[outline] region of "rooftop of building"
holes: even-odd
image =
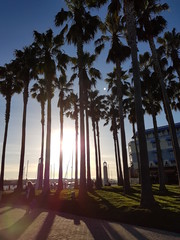
[[[169,129],[169,125],[164,125],[166,126],[162,126],[158,127],[158,132],[163,132],[161,131],[168,130]],[[149,128],[151,129],[146,129],[145,132],[146,134],[153,133],[154,132],[154,128]],[[179,123],[175,123],[175,126],[177,129],[180,128],[180,121]],[[136,130],[136,134],[137,136],[137,132]],[[134,137],[133,135],[132,140]]]

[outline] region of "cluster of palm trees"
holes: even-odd
[[[118,0],[65,0],[68,10],[62,9],[55,17],[55,25],[61,29],[57,36],[53,36],[51,28],[44,33],[34,32],[34,42],[29,46],[15,52],[15,59],[10,63],[0,67],[0,92],[6,98],[5,129],[2,153],[0,186],[3,190],[5,155],[12,94],[23,92],[23,107],[22,136],[20,162],[17,190],[22,191],[25,147],[26,115],[29,92],[41,104],[42,143],[41,148],[41,166],[39,187],[46,193],[49,189],[51,126],[51,102],[56,88],[59,92],[58,102],[60,121],[60,147],[58,191],[63,190],[63,147],[62,149],[64,115],[74,119],[76,132],[76,140],[75,187],[78,187],[78,130],[80,137],[80,170],[79,199],[84,198],[86,191],[92,188],[90,161],[89,132],[89,121],[91,117],[94,136],[96,171],[96,187],[100,188],[102,184],[100,140],[99,123],[101,119],[105,120],[105,125],[109,124],[113,135],[118,184],[123,185],[125,193],[129,193],[130,188],[124,120],[126,115],[133,127],[133,133],[135,137],[135,122],[137,126],[138,138],[139,148],[137,154],[140,173],[141,193],[141,207],[151,207],[156,204],[152,192],[149,170],[149,166],[144,123],[144,112],[152,115],[157,147],[160,190],[164,192],[165,188],[162,157],[157,130],[156,117],[163,106],[169,126],[177,168],[178,175],[180,184],[180,153],[171,109],[179,110],[180,106],[179,90],[180,82],[180,60],[178,52],[180,47],[180,33],[176,33],[176,29],[161,35],[166,26],[166,20],[159,14],[168,9],[168,5],[157,0],[126,0],[122,1]],[[97,80],[101,78],[100,71],[92,66],[99,54],[108,46],[107,63],[111,61],[114,65],[114,71],[107,74],[106,81],[108,85],[109,94],[105,96],[99,94],[95,88]],[[101,8],[105,3],[107,7],[107,13],[104,23],[97,15],[92,15],[93,9]],[[148,42],[151,52],[147,52],[138,56],[137,40]],[[77,57],[68,56],[62,49],[65,43],[75,45]],[[91,54],[84,50],[87,45],[95,40],[95,52]],[[123,64],[131,57],[132,65],[131,69],[123,70]],[[47,114],[46,146],[44,148],[45,106]],[[73,91],[73,82],[77,77],[79,85],[78,94]],[[72,66],[73,73],[70,79],[67,79],[67,67]],[[121,165],[118,132],[120,130],[122,157],[122,167]],[[36,81],[34,85],[29,89],[30,80]],[[99,38],[95,39],[96,33],[99,33]],[[44,151],[45,153],[45,165],[44,162]]]

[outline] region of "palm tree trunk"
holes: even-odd
[[[29,81],[26,81],[25,84],[23,95],[23,104],[24,102],[23,113],[22,128],[22,132],[21,149],[20,162],[19,173],[17,185],[17,191],[22,191],[23,189],[23,177],[24,163],[25,147],[26,131],[26,115],[27,111],[28,95],[28,91]]]
[[[127,153],[126,144],[126,140],[124,124],[123,107],[122,100],[123,96],[122,91],[121,72],[120,62],[119,59],[116,59],[117,79],[117,88],[119,107],[120,124],[121,138],[122,156],[123,162],[124,180],[124,191],[125,193],[129,193],[130,191],[129,171],[128,168]]]
[[[136,134],[135,129],[135,123],[134,122],[132,123],[133,133],[135,145],[136,156],[138,165],[138,169],[139,179],[139,185],[141,182],[141,173],[140,168],[141,170],[140,163],[139,154],[137,144]]]
[[[76,147],[75,152],[75,183],[74,188],[78,188],[78,113],[77,116],[75,120],[75,132],[76,136],[75,143]],[[77,113],[77,110],[76,111]]]
[[[140,203],[142,207],[152,207],[155,203],[155,201],[152,192],[152,188],[150,180],[150,174],[148,156],[147,150],[147,146],[145,134],[144,118],[143,115],[142,106],[141,93],[140,72],[138,58],[137,54],[138,48],[137,50],[136,35],[136,28],[134,12],[134,1],[130,0],[124,0],[124,6],[126,18],[127,25],[128,39],[128,43],[131,49],[131,53],[133,70],[134,85],[135,93],[135,102],[136,116],[138,133],[139,147],[140,152],[141,170],[141,175],[142,179],[141,186],[141,203]]]
[[[87,189],[90,190],[91,190],[92,186],[91,182],[91,178],[90,163],[90,150],[89,135],[89,121],[87,107],[86,105],[86,138],[87,154]]]
[[[118,136],[119,135],[116,135],[116,139],[117,151],[118,160],[119,166],[120,182],[120,186],[121,186],[125,185],[123,184],[124,180],[123,181],[122,167],[121,163],[120,150]],[[117,134],[117,132],[115,133]]]
[[[44,181],[44,186],[43,190],[44,194],[46,194],[48,193],[50,189],[49,183],[49,179],[50,163],[50,154],[51,138],[51,98],[52,97],[48,96],[47,105],[47,125],[46,142],[46,147],[45,164]]]
[[[38,189],[40,189],[38,190],[42,189],[43,181],[43,172],[44,156],[44,126],[45,122],[44,118],[45,114],[45,104],[43,103],[41,103],[41,125],[42,131],[41,135],[42,133],[41,140],[41,155],[40,168],[39,183]]]
[[[83,48],[82,39],[79,38],[77,42],[77,50],[78,60],[79,78],[79,90],[80,108],[80,149],[81,149],[80,154],[80,181],[79,198],[82,199],[84,198],[86,191],[86,175],[85,156],[85,135],[84,116],[84,91],[83,76],[84,78],[83,69],[84,65],[83,64]]]
[[[169,127],[172,143],[173,148],[174,152],[175,162],[176,160],[177,171],[179,183],[180,186],[180,153],[178,141],[177,137],[176,130],[172,113],[170,106],[169,100],[167,94],[166,87],[165,89],[165,84],[163,78],[162,72],[160,66],[157,55],[157,53],[153,37],[151,36],[149,36],[149,43],[152,53],[154,68],[154,69],[157,74],[161,88],[163,97],[163,101],[166,114],[169,125]]]
[[[157,124],[156,117],[153,110],[152,110],[152,116],[154,129],[154,133],[156,144],[157,153],[158,165],[159,181],[159,186],[160,184],[159,189],[160,193],[163,193],[167,191],[165,184],[165,175],[163,163],[161,148],[158,134],[158,129]],[[153,105],[152,104],[152,109],[153,109]]]
[[[117,178],[117,182],[120,187],[120,178],[119,167],[117,153],[117,149],[116,140],[113,132],[114,147],[115,154],[116,166]]]
[[[93,129],[94,141],[95,155],[96,170],[96,187],[98,190],[99,186],[99,173],[98,158],[97,146],[96,137],[96,132],[95,123],[93,119],[92,120],[92,125]]]
[[[59,168],[59,172],[58,187],[58,191],[61,191],[63,188],[63,124],[64,126],[63,121],[63,99],[61,96],[60,99],[61,97],[60,102],[60,153]]]
[[[4,181],[4,176],[5,160],[6,148],[7,140],[8,130],[10,115],[11,101],[11,97],[7,97],[6,100],[6,106],[5,123],[5,129],[4,136],[3,145],[2,154],[1,167],[0,184],[0,191],[3,191]]]
[[[101,188],[102,186],[102,178],[101,163],[101,154],[100,145],[100,141],[99,126],[98,121],[96,121],[97,135],[97,141],[98,153],[99,167],[99,182]]]

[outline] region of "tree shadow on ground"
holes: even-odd
[[[0,210],[0,215],[1,215],[12,210],[14,208],[11,206],[1,206],[3,205],[0,206],[1,208],[5,207],[7,209],[5,209],[1,211]]]
[[[39,211],[35,211],[37,212],[33,214],[24,214],[19,220],[9,227],[4,229],[0,231],[0,239],[3,240],[14,240],[19,238],[31,224],[38,216],[40,213]]]
[[[112,240],[119,240],[128,239],[128,236],[131,237],[133,236],[133,239],[147,240],[147,238],[137,230],[136,230],[134,226],[118,223],[109,222],[105,220],[98,219],[92,218],[88,218],[71,214],[63,213],[59,213],[58,216],[68,219],[70,219],[74,221],[74,225],[79,225],[83,224],[81,222],[85,223],[88,229],[94,240],[101,240],[99,239],[107,240],[111,239]]]
[[[108,224],[108,222],[100,220],[90,219],[83,219],[83,220],[91,233],[94,239],[97,240],[101,239],[105,240],[109,240],[110,239],[114,240],[118,239],[119,240],[123,240],[120,233],[119,233]]]
[[[54,221],[54,219],[56,215],[54,212],[48,212],[48,214],[43,224],[36,237],[36,240],[41,240],[39,239],[45,240],[47,239],[49,234]]]

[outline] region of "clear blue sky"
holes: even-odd
[[[33,0],[29,1],[25,0],[18,0],[14,1],[10,0],[1,0],[0,25],[0,30],[1,34],[0,39],[0,66],[10,62],[14,58],[13,53],[15,49],[20,49],[32,43],[33,39],[33,31],[36,30],[43,33],[51,27],[56,35],[59,29],[54,26],[54,17],[61,8],[65,6],[64,1],[60,0]],[[21,130],[23,101],[21,93],[19,96],[15,95],[12,100],[12,107],[9,128],[7,147],[6,158],[5,177],[6,179],[17,178],[19,169],[20,150],[21,140]],[[26,175],[27,161],[29,161],[28,178],[36,178],[36,172],[38,160],[40,156],[41,131],[40,118],[40,105],[34,100],[29,97],[28,107],[27,122],[25,166],[25,173]],[[116,177],[114,151],[112,136],[109,132],[109,127],[104,127],[101,123],[101,141],[102,161],[107,161],[109,168],[110,177]],[[180,30],[180,25],[179,27],[180,17],[179,13],[180,5],[180,0],[168,0],[167,2],[170,7],[170,11],[166,12],[164,15],[168,23],[167,29],[171,30],[174,26],[178,32]],[[59,119],[57,105],[57,97],[55,96],[52,103],[52,145],[57,145],[56,141],[54,136],[58,136],[59,124]],[[1,158],[1,153],[4,130],[4,123],[5,101],[0,95],[0,160]],[[106,76],[106,73],[111,71],[113,65],[106,65],[105,60],[106,50],[103,55],[96,61],[96,67],[101,70],[103,80]],[[57,177],[59,156],[54,146],[54,148],[51,161],[53,166],[53,170],[55,165],[55,177]],[[65,173],[69,164],[68,175],[70,178],[70,168],[71,150],[66,155],[64,161],[64,171]],[[126,123],[127,145],[132,136],[131,127],[127,120]],[[91,138],[91,144],[92,172],[92,176],[95,177],[93,142]],[[158,119],[158,126],[166,125],[167,123],[163,114]],[[150,117],[146,117],[145,122],[146,128],[152,128],[152,122]],[[103,92],[105,85],[102,79],[97,85],[98,89]],[[66,128],[73,128],[74,124],[71,120],[66,120],[65,125]],[[174,116],[175,123],[179,121],[180,117],[180,113],[175,113]],[[68,46],[65,50],[69,52],[75,52],[73,47]],[[87,46],[88,51],[92,50],[92,46]],[[103,14],[102,9],[98,14]],[[68,131],[65,135],[69,136]],[[92,129],[90,124],[90,130]]]

